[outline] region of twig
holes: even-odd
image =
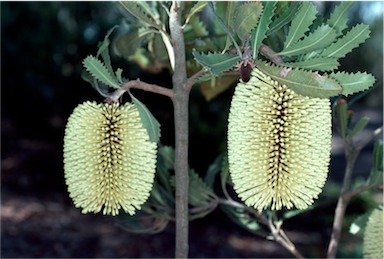
[[[134,80],[126,83],[120,88],[118,89],[110,95],[107,99],[108,102],[117,102],[120,97],[127,91],[132,88],[140,89],[146,91],[155,93],[170,97],[172,99],[174,95],[173,94],[172,90],[155,84],[151,84],[143,82],[139,80]]]
[[[380,127],[373,131],[373,133],[360,142],[356,145],[356,150],[360,151],[361,150],[381,133],[383,132],[383,126]]]
[[[264,55],[264,56],[268,58],[273,62],[278,65],[282,65],[284,64],[283,61],[280,56],[276,53],[269,47],[266,45],[261,45],[261,47],[259,49],[260,53]]]
[[[362,141],[356,146],[350,139],[345,139],[344,142],[346,160],[347,162],[343,182],[341,192],[336,207],[331,238],[328,248],[327,254],[327,258],[335,258],[341,235],[342,225],[345,214],[346,209],[351,198],[358,193],[362,191],[366,187],[362,186],[361,188],[354,191],[350,191],[351,182],[353,169],[357,158],[360,152],[365,146],[382,132],[383,127],[379,127],[381,128],[376,129],[372,134]]]
[[[207,71],[206,69],[202,69],[196,73],[189,78],[188,79],[184,87],[188,92],[192,87],[198,80],[198,79],[204,75]]]

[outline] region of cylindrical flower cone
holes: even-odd
[[[329,168],[331,144],[331,107],[329,99],[312,98],[299,95],[285,85],[279,83],[255,68],[248,83],[240,82],[236,87],[231,104],[228,128],[228,159],[231,178],[236,192],[245,204],[253,207],[260,211],[268,208],[279,211],[282,207],[304,209],[311,205],[321,192],[327,178]]]
[[[94,102],[86,102],[77,106],[69,118],[65,131],[64,144],[64,166],[65,178],[69,193],[76,207],[81,207],[83,213],[103,211],[103,214],[117,215],[121,209],[128,213],[133,215],[149,197],[153,184],[156,167],[157,144],[150,141],[147,131],[143,127],[138,110],[133,104],[128,103],[121,106],[117,104],[98,104]]]
[[[383,234],[383,225],[384,217],[382,207],[374,210],[371,214],[367,222],[364,234],[363,253],[363,257],[366,259],[384,258],[383,245],[384,245]]]

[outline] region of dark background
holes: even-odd
[[[1,2],[1,257],[172,257],[174,253],[174,223],[169,224],[163,233],[152,235],[138,235],[129,233],[118,227],[111,218],[96,214],[83,215],[72,204],[67,194],[63,174],[62,150],[64,129],[68,116],[76,105],[86,100],[104,101],[91,86],[81,79],[82,61],[87,55],[96,53],[98,43],[112,26],[120,23],[122,17],[111,2]],[[190,257],[289,257],[289,253],[275,243],[251,234],[233,224],[222,211],[218,209],[205,218],[193,221],[190,226]],[[382,89],[383,51],[383,2],[356,2],[350,12],[351,25],[364,21],[371,26],[371,38],[352,53],[342,60],[343,71],[365,71],[375,74],[377,81],[375,88],[351,106],[355,119],[365,115],[371,118],[368,130],[382,125],[383,93]],[[191,93],[190,140],[190,165],[203,175],[216,156],[225,150],[226,120],[233,88],[207,103],[196,86]],[[329,238],[334,210],[344,167],[343,153],[339,136],[336,131],[334,135],[330,178],[322,194],[323,199],[328,198],[328,202],[316,210],[286,222],[287,232],[305,256],[324,256]],[[162,144],[173,145],[173,122],[172,105],[169,99],[150,93],[135,91],[135,95],[149,108],[162,125]],[[114,62],[124,69],[129,76],[162,85],[171,85],[168,71],[153,75],[140,71],[135,64],[130,64],[116,57]],[[353,219],[373,206],[369,201],[373,194],[367,191],[355,199],[347,210],[346,229]],[[361,238],[345,233],[342,238],[343,245],[340,250],[339,256],[361,257]],[[355,171],[355,178],[366,176],[370,171],[372,145],[368,145],[359,159]],[[326,13],[333,9],[335,2],[318,2],[318,8]],[[369,131],[364,131],[359,137],[363,137]]]

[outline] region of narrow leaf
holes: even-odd
[[[373,86],[375,82],[375,77],[370,74],[364,72],[364,73],[359,72],[355,73],[351,73],[351,74],[343,72],[340,72],[336,73],[331,73],[329,76],[335,79],[339,82],[343,89],[341,93],[345,96],[346,96],[362,91],[366,90]]]
[[[238,3],[237,1],[230,1],[226,2],[219,2],[224,5],[226,4],[226,13],[225,11],[226,17],[226,23],[227,31],[233,31],[234,15],[235,11],[237,7]],[[224,50],[223,48],[222,53],[225,53],[233,44],[233,39],[231,36],[231,34],[227,33],[226,36],[226,40]]]
[[[279,16],[271,23],[270,28],[267,33],[267,36],[277,31],[287,24],[292,21],[301,5],[300,2],[289,2],[290,6]]]
[[[281,83],[286,85],[297,93],[306,96],[315,97],[326,98],[337,95],[343,90],[337,81],[324,75],[323,76],[316,73],[294,68],[293,69],[269,64],[258,60],[256,63],[256,67],[264,73],[269,76],[273,79]]]
[[[108,31],[102,43],[99,43],[99,48],[96,57],[97,59],[101,55],[104,62],[110,74],[113,74],[113,69],[111,63],[109,51],[109,47],[110,43],[109,37],[115,29],[119,27],[118,25],[115,25]]]
[[[218,76],[223,72],[228,70],[234,67],[240,59],[240,57],[239,56],[227,53],[223,54],[215,53],[202,54],[198,53],[195,49],[192,53],[195,58],[201,65],[209,70],[213,76]]]
[[[294,17],[291,23],[289,30],[289,32],[284,43],[284,48],[286,49],[303,37],[304,37],[305,33],[309,30],[309,26],[313,23],[312,22],[316,17],[317,11],[315,6],[310,2],[304,2],[299,10]]]
[[[358,24],[349,31],[342,37],[325,49],[321,55],[325,57],[334,57],[339,58],[343,57],[353,49],[357,47],[367,39],[369,38],[370,32],[368,25],[362,24]]]
[[[120,83],[124,83],[123,81],[122,74],[123,70],[120,68],[118,68],[115,73],[116,77],[119,82]]]
[[[317,57],[311,59],[289,63],[284,63],[285,66],[292,67],[297,67],[304,68],[308,70],[325,71],[329,71],[335,69],[339,66],[339,63],[336,58]]]
[[[335,40],[336,36],[336,32],[332,28],[327,25],[323,25],[318,28],[312,33],[307,36],[303,39],[280,52],[279,55],[292,56],[298,55],[305,54],[318,49],[321,49],[331,44]]]
[[[340,4],[341,5],[336,6],[329,19],[327,22],[328,25],[336,31],[337,35],[341,35],[343,29],[347,28],[348,14],[349,7],[354,3],[345,1]]]
[[[141,2],[135,1],[127,1],[123,2],[120,2],[121,6],[130,14],[139,20],[139,21],[156,28],[160,30],[161,28],[157,25],[155,20],[151,13],[146,12],[143,8],[143,6],[139,3],[143,3],[140,1]]]
[[[347,130],[349,117],[347,112],[348,106],[347,102],[343,99],[339,99],[339,100],[336,105],[336,116],[337,116],[340,133],[342,138],[345,139]]]
[[[242,4],[241,6],[237,8],[235,15],[234,26],[234,30],[237,34],[239,38],[239,39],[243,40],[247,37],[246,36],[250,34],[252,29],[253,29],[257,26],[260,15],[262,13],[263,9],[263,5],[259,2],[250,2],[248,3]]]
[[[138,110],[140,115],[140,117],[144,127],[147,131],[149,135],[150,141],[158,143],[161,135],[160,130],[160,125],[159,123],[143,103],[142,103],[136,98],[128,91],[133,103],[134,103]]]
[[[264,9],[262,14],[258,25],[252,32],[251,42],[252,46],[252,55],[253,59],[256,59],[259,51],[259,49],[263,41],[266,37],[266,33],[272,20],[272,18],[274,14],[275,7],[277,2],[275,1],[271,1],[267,2],[264,2]]]
[[[102,62],[91,55],[89,56],[83,60],[83,64],[87,71],[95,78],[99,81],[111,87],[116,88],[120,88],[119,82],[115,76],[111,74]]]
[[[190,178],[189,185],[189,203],[193,206],[203,206],[208,204],[216,200],[217,202],[217,197],[214,193],[212,189],[208,186],[205,183],[194,170],[190,170],[189,173]]]
[[[222,166],[223,158],[224,154],[220,154],[208,168],[207,172],[205,176],[204,181],[210,188],[213,188],[216,176],[221,170]]]
[[[347,136],[351,139],[357,134],[363,130],[365,128],[369,121],[369,117],[364,116],[364,117],[359,120],[352,129]]]
[[[377,140],[374,145],[373,154],[373,167],[370,174],[368,181],[368,184],[373,185],[382,184],[383,182],[383,141],[381,140]]]
[[[197,13],[201,11],[203,8],[207,6],[207,2],[205,1],[200,1],[196,3],[190,10],[186,18],[185,23],[186,24],[188,24],[190,19]]]

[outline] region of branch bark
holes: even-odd
[[[187,80],[186,67],[185,48],[183,32],[181,25],[181,11],[180,2],[174,1],[171,7],[169,17],[169,24],[171,37],[173,42],[175,66],[174,67],[174,73],[172,77],[174,98],[173,96],[174,109],[175,131],[175,197],[176,231],[175,258],[188,258],[188,227],[189,229],[188,197],[189,177],[188,172],[189,168],[188,163],[188,147],[189,125],[189,93],[190,87],[185,87]]]

